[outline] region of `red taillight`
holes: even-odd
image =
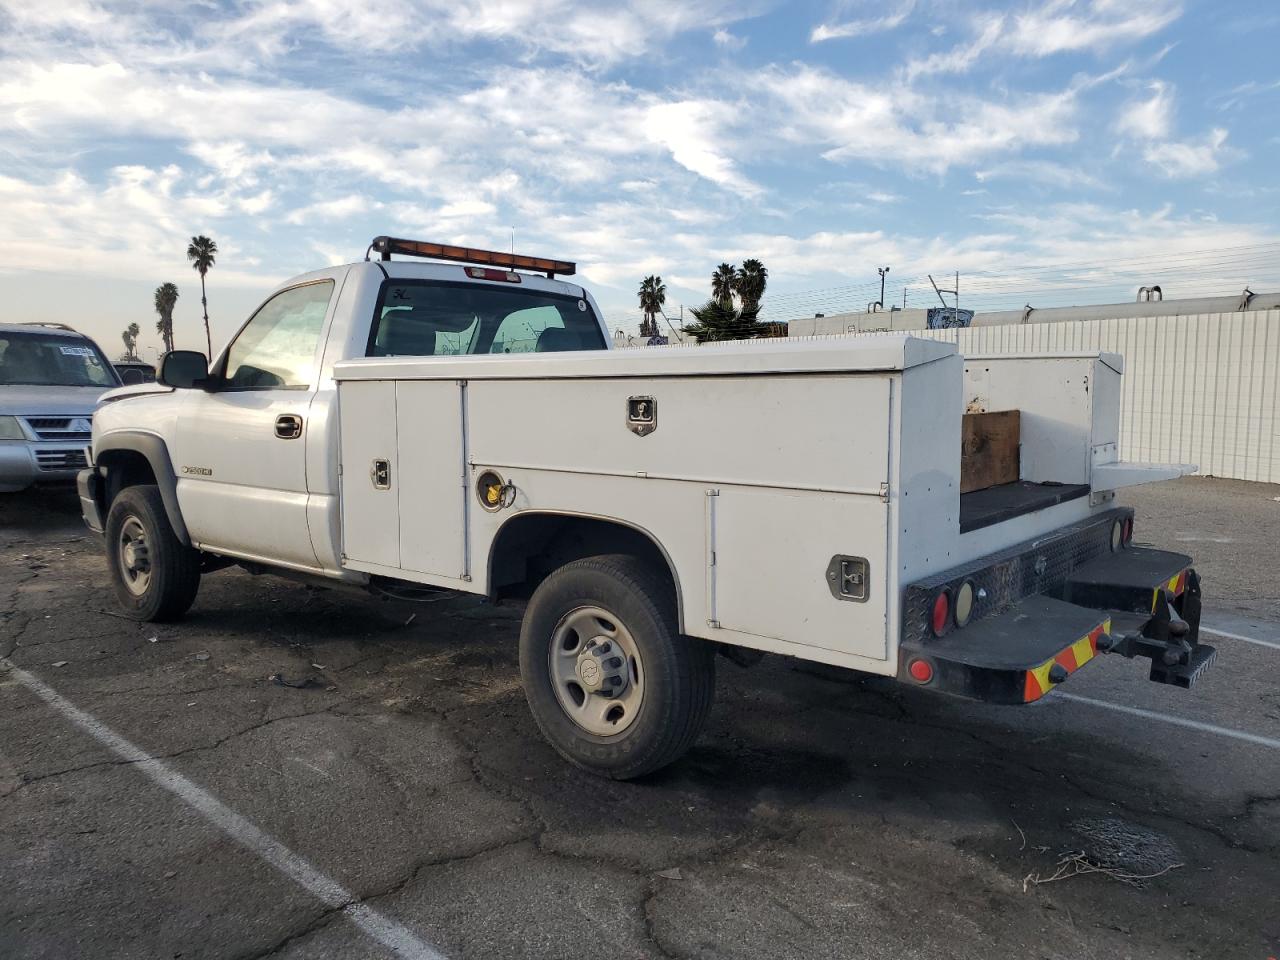
[[[1132,517],[1124,519],[1122,534],[1122,540],[1125,545],[1127,545],[1131,542],[1134,526],[1133,518]]]
[[[466,267],[466,273],[470,278],[515,283],[521,283],[521,278],[518,273],[498,269],[479,267]]]
[[[911,662],[908,667],[908,671],[911,677],[918,682],[923,683],[929,682],[932,678],[933,674],[933,670],[931,666],[927,661],[916,659]]]
[[[935,636],[941,636],[947,628],[950,614],[950,591],[944,588],[935,597],[932,610],[931,626]]]

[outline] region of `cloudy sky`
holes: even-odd
[[[808,3],[615,0],[605,3],[437,0],[241,0],[225,3],[172,0],[0,0],[0,320],[64,320],[93,333],[113,352],[125,323],[142,323],[144,346],[156,345],[150,292],[163,280],[179,284],[179,344],[198,345],[199,285],[183,254],[193,232],[214,236],[222,251],[208,284],[215,339],[226,337],[275,283],[317,266],[360,259],[371,237],[381,233],[507,249],[514,234],[517,251],[574,259],[614,325],[635,328],[635,286],[650,271],[666,278],[670,313],[704,300],[715,264],[759,256],[772,272],[766,311],[774,320],[863,306],[877,294],[876,266],[890,265],[888,301],[936,302],[924,274],[961,274],[968,305],[1002,307],[1131,298],[1139,281],[1161,282],[1170,295],[1280,287],[1277,156],[1280,151],[1280,7],[1270,0],[1030,0],[1000,5],[943,0]]]

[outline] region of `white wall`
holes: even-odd
[[[1280,484],[1280,310],[981,327],[959,330],[913,331],[913,335],[955,342],[966,356],[1067,351],[1113,351],[1126,358],[1122,387],[1120,448],[1123,460],[1197,463],[1201,474]]]

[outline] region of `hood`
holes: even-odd
[[[78,416],[91,414],[96,407],[99,399],[107,388],[92,386],[30,385],[0,385],[0,415],[37,416]]]

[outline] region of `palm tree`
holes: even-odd
[[[640,333],[641,337],[651,338],[658,336],[658,329],[656,321],[656,315],[661,312],[665,303],[666,291],[661,276],[651,275],[643,279],[638,294],[641,309],[645,318],[642,324]]]
[[[758,309],[767,284],[768,272],[761,261],[755,258],[744,260],[735,277],[734,289],[742,303],[744,311],[750,308]]]
[[[174,347],[173,326],[173,313],[179,294],[178,288],[172,282],[166,282],[157,287],[154,294],[154,307],[160,318],[156,324],[157,331],[162,337],[165,352],[173,351]]]
[[[759,336],[767,331],[767,325],[758,322],[756,309],[744,307],[736,310],[731,304],[726,305],[712,298],[700,308],[693,308],[691,312],[697,322],[684,328],[684,332],[694,336],[699,343],[712,341],[750,339]]]
[[[137,359],[136,350],[136,342],[141,330],[139,326],[136,322],[130,324],[121,334],[126,350],[126,354],[125,359],[131,360]]]
[[[732,308],[732,297],[736,280],[736,270],[730,263],[721,263],[712,276],[712,298],[722,306],[728,308]]]
[[[202,235],[192,237],[187,250],[187,257],[195,270],[200,274],[201,282],[203,315],[209,357],[212,358],[211,337],[207,309],[207,299],[205,291],[205,279],[207,272],[216,264],[217,245],[215,241]]]

